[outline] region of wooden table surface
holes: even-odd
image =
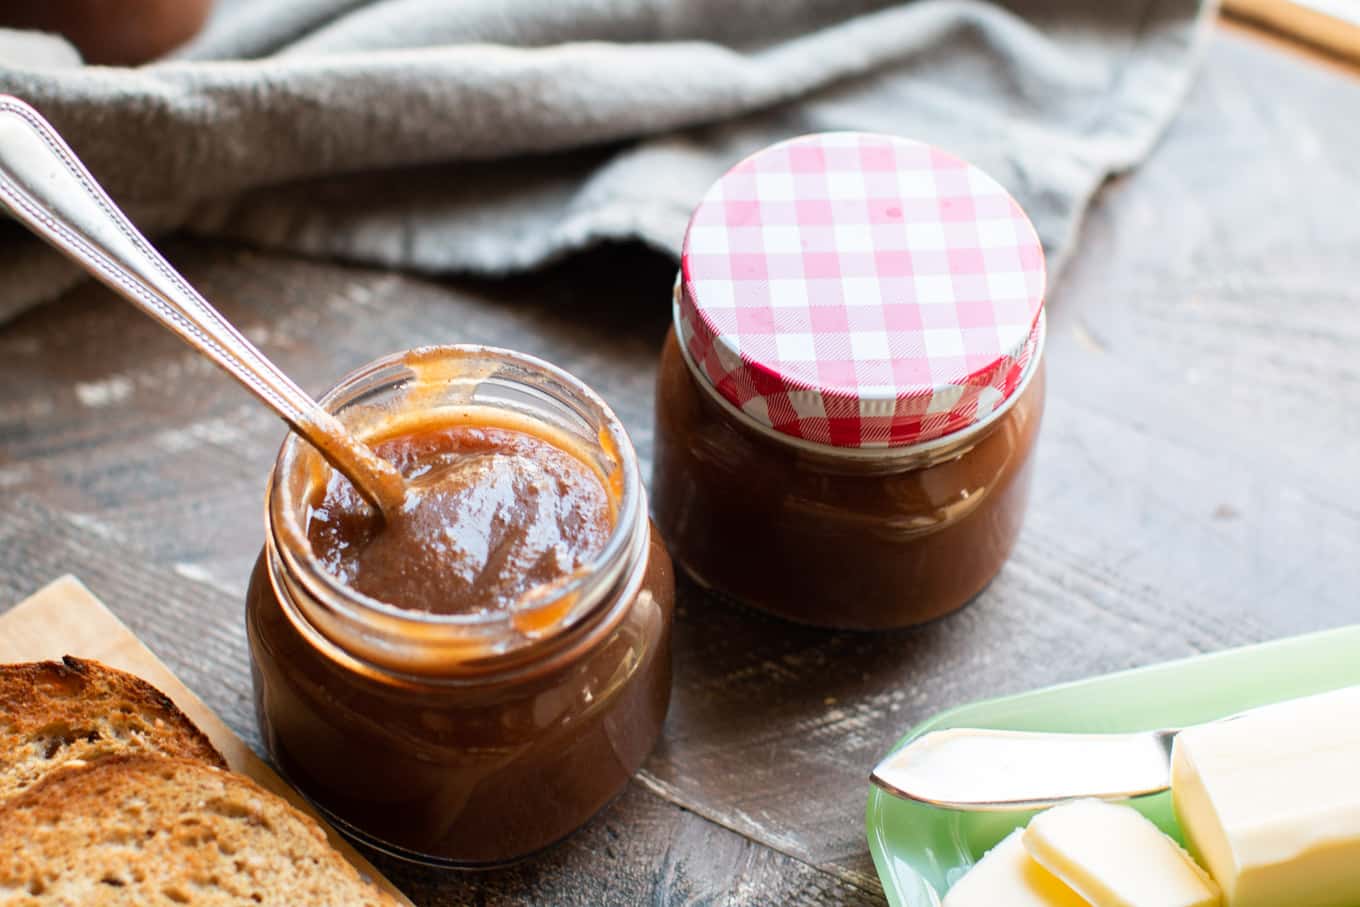
[[[908,727],[949,705],[1360,619],[1360,155],[1360,80],[1234,33],[1220,33],[1184,111],[1145,167],[1109,185],[1089,214],[1070,268],[1050,293],[1049,396],[1029,517],[1013,559],[976,603],[955,616],[917,630],[873,636],[810,631],[714,603],[693,587],[681,588],[674,701],[663,741],[627,793],[582,831],[539,859],[501,872],[449,877],[386,863],[385,867],[420,905],[883,904],[863,834],[867,770]],[[148,320],[97,287],[86,286],[0,330],[0,609],[67,570],[81,576],[230,726],[257,747],[241,612],[247,574],[262,539],[262,485],[284,429],[246,394]],[[556,361],[601,391],[620,412],[645,460],[650,458],[652,383],[674,264],[635,247],[596,251],[548,273],[501,283],[437,282],[193,241],[175,241],[168,254],[260,346],[313,392],[379,354],[429,342],[483,342],[514,346]]]

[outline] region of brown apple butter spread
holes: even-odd
[[[307,533],[317,557],[334,576],[370,597],[399,607],[444,614],[471,614],[508,609],[530,591],[573,575],[603,549],[614,526],[609,495],[599,474],[576,455],[520,427],[435,423],[403,428],[401,435],[369,441],[377,454],[395,464],[410,484],[406,506],[386,523],[359,496],[350,483],[335,472],[315,494],[307,516]]]
[[[653,496],[655,518],[676,560],[701,584],[748,605],[804,623],[856,629],[885,629],[924,622],[956,610],[980,592],[1004,564],[1020,531],[1032,472],[1033,450],[1043,412],[1044,376],[1041,363],[1013,405],[974,439],[915,462],[840,461],[792,448],[748,426],[719,404],[689,370],[672,331],[665,344],[658,379]]]
[[[516,860],[566,837],[622,791],[660,735],[669,700],[674,583],[670,559],[649,521],[635,453],[618,419],[592,390],[549,364],[512,351],[470,347],[431,347],[379,360],[350,376],[320,402],[396,466],[412,486],[405,513],[381,526],[316,451],[291,435],[280,451],[269,487],[265,543],[247,592],[246,617],[257,716],[265,747],[282,774],[347,834],[388,853],[442,867],[487,867]]]

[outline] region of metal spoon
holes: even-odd
[[[396,468],[351,434],[260,352],[176,272],[116,206],[52,126],[25,102],[0,94],[0,203],[31,231],[219,365],[277,413],[295,431],[315,447],[386,519],[400,508],[406,496],[406,483]]]

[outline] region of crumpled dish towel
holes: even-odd
[[[1033,219],[1056,271],[1070,248],[1081,213],[1101,180],[1143,159],[1183,98],[1209,27],[1213,4],[1204,0],[914,0],[287,0],[221,0],[205,32],[170,59],[135,69],[84,66],[67,43],[38,33],[0,32],[0,90],[24,98],[49,117],[134,220],[153,235],[179,229],[277,249],[433,273],[499,274],[532,268],[602,240],[637,239],[674,254],[691,209],[713,179],[747,153],[792,135],[825,130],[875,130],[929,141],[978,164],[1010,189]],[[0,321],[75,284],[80,275],[10,223],[0,223]]]

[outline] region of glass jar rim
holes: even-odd
[[[603,548],[561,584],[554,584],[545,600],[537,600],[544,586],[527,591],[513,608],[473,614],[443,614],[401,608],[351,588],[321,566],[296,518],[297,504],[285,485],[286,476],[298,466],[298,458],[313,449],[292,431],[281,445],[266,491],[266,531],[275,544],[286,570],[328,608],[349,623],[469,640],[511,632],[531,641],[560,634],[578,623],[603,597],[587,594],[607,579],[622,574],[635,547],[639,512],[645,523],[640,474],[632,444],[617,415],[598,394],[570,373],[535,356],[503,348],[471,344],[425,346],[381,357],[347,374],[318,400],[322,407],[335,415],[385,388],[401,386],[414,379],[413,360],[492,361],[545,377],[569,391],[575,400],[548,398],[583,420],[594,419],[607,454],[613,457],[621,479],[614,525]],[[536,632],[526,632],[522,627],[534,618],[546,616],[576,595],[575,605]],[[497,377],[490,372],[466,380],[480,381]]]

